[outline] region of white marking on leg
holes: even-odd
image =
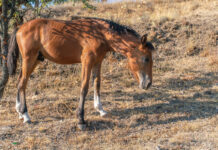
[[[23,117],[21,113],[19,111],[20,105],[21,105],[19,101],[18,100],[17,98],[16,100],[16,104],[15,108],[17,112],[19,115],[19,119],[22,119]]]
[[[23,117],[21,113],[17,113],[19,114],[19,118],[20,120],[24,118]]]
[[[100,116],[104,116],[108,113],[107,112],[103,110],[102,105],[100,101],[100,96],[99,96],[96,94],[94,94],[94,107],[100,114]]]
[[[17,112],[19,113],[20,102],[19,104],[18,99],[16,99],[16,106],[15,107]]]
[[[23,119],[24,119],[23,123],[30,122],[31,121],[29,116],[27,112],[23,113],[25,114],[22,114]]]

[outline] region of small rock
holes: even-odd
[[[35,94],[36,95],[40,94],[39,93],[36,89]]]
[[[212,93],[212,92],[208,90],[209,91],[205,91],[204,94],[207,95],[211,95]]]
[[[156,109],[161,109],[162,108],[161,104],[160,106],[157,106]]]
[[[116,90],[116,93],[121,93],[123,91],[119,90]]]
[[[193,98],[198,98],[203,96],[199,93],[195,93],[193,96]]]
[[[172,29],[174,30],[178,30],[180,27],[180,25],[176,24],[175,24]]]

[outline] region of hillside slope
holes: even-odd
[[[141,34],[148,33],[149,40],[153,42],[157,50],[154,55],[153,84],[151,88],[145,91],[138,89],[138,84],[126,67],[126,59],[117,54],[110,53],[103,63],[102,72],[102,78],[101,97],[104,109],[109,112],[109,116],[102,119],[93,107],[93,87],[90,88],[85,107],[85,117],[88,122],[88,126],[86,131],[79,131],[76,126],[75,111],[78,105],[80,85],[80,65],[71,65],[67,66],[59,65],[46,61],[40,64],[36,69],[30,79],[27,90],[27,104],[33,123],[29,125],[23,125],[22,121],[18,120],[18,116],[14,108],[15,104],[17,77],[10,78],[5,94],[4,99],[0,101],[0,149],[84,149],[88,150],[97,149],[107,150],[122,149],[196,149],[202,149],[215,150],[218,146],[218,69],[218,53],[217,49],[218,31],[217,33],[218,21],[217,2],[213,0],[209,1],[181,1],[170,3],[165,1],[157,0],[138,3],[96,4],[98,9],[95,11],[82,8],[80,4],[73,7],[69,3],[51,8],[52,12],[50,18],[65,19],[69,19],[73,16],[77,15],[82,16],[90,16],[110,19],[130,26]]]

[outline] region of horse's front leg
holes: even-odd
[[[78,125],[79,129],[84,130],[86,126],[86,124],[84,120],[84,110],[85,98],[88,92],[89,85],[89,81],[92,68],[93,64],[92,65],[93,61],[93,60],[91,56],[86,56],[84,59],[82,56],[82,82],[81,86],[80,99],[77,111]]]
[[[101,80],[100,76],[101,68],[101,63],[94,65],[92,71],[93,78],[94,84],[94,108],[99,112],[101,116],[105,116],[107,113],[108,112],[104,111],[100,100],[100,84]]]

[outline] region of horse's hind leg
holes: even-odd
[[[18,111],[19,117],[19,119],[22,119],[23,117],[21,113],[19,113],[20,101],[17,100],[19,100],[17,96],[16,103],[16,108],[15,106],[17,113]],[[22,69],[19,74],[18,80],[18,84],[19,86],[19,82],[22,76]]]
[[[30,118],[27,111],[26,100],[25,90],[26,88],[27,82],[32,72],[36,66],[37,64],[37,56],[32,56],[34,57],[23,58],[22,64],[22,68],[21,75],[18,85],[18,90],[16,104],[16,109],[19,114],[19,118],[22,119],[22,118],[24,119],[24,123],[31,123]]]
[[[101,67],[101,63],[94,65],[92,71],[93,78],[94,84],[94,108],[99,112],[101,116],[105,116],[107,113],[107,112],[103,110],[102,105],[100,99],[100,81],[101,83],[100,75]]]

